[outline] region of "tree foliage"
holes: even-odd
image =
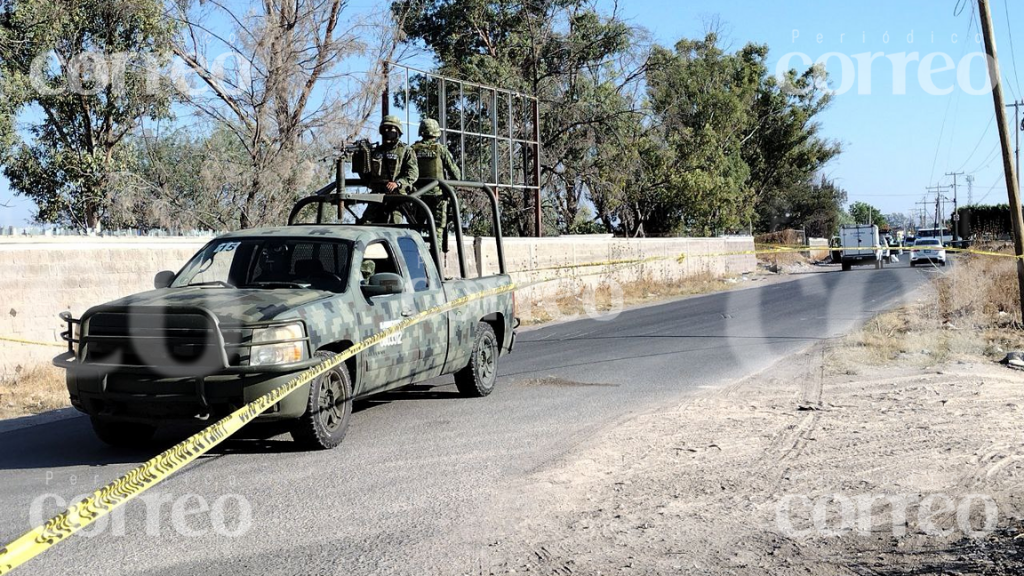
[[[676,44],[674,52],[656,48],[648,77],[650,101],[662,134],[676,160],[671,163],[673,194],[683,218],[675,231],[656,226],[648,232],[665,233],[683,230],[700,235],[752,227],[756,219],[758,229],[772,231],[795,224],[790,205],[809,202],[806,194],[820,192],[827,195],[820,200],[828,204],[830,188],[809,184],[814,174],[841,151],[838,145],[821,138],[815,117],[828,106],[831,98],[820,89],[823,72],[814,67],[801,74],[791,71],[787,79],[790,89],[784,89],[767,70],[768,47],[750,43],[731,55],[719,46],[719,38],[713,31],[700,40],[682,40]]]
[[[598,152],[617,140],[623,117],[640,116],[638,101],[630,95],[637,91],[648,58],[637,32],[615,14],[603,16],[593,4],[584,0],[541,0],[524,4],[511,0],[400,0],[392,4],[394,13],[408,13],[403,29],[411,40],[422,42],[438,59],[440,73],[469,81],[520,91],[537,97],[540,102],[541,182],[560,230],[567,233],[593,228],[580,217],[605,158]],[[509,230],[524,235],[532,232],[532,207],[518,195],[503,200]]]
[[[169,95],[166,87],[153,82],[147,73],[161,58],[174,27],[163,15],[163,6],[158,0],[79,0],[71,3],[48,0],[0,0],[0,136],[0,161],[14,191],[35,201],[38,220],[93,228],[107,216],[119,192],[120,174],[131,171],[135,159],[125,145],[125,140],[144,118],[160,118],[169,116]],[[12,130],[16,121],[26,126],[23,130]]]
[[[849,213],[856,224],[874,224],[882,228],[888,227],[888,223],[886,219],[882,214],[879,209],[867,203],[860,201],[850,204]]]
[[[230,149],[245,152],[245,180],[226,186],[234,190],[228,202],[237,211],[237,226],[243,228],[278,223],[296,199],[321,184],[323,173],[317,162],[360,131],[372,112],[382,85],[381,64],[395,53],[394,26],[350,17],[342,0],[297,0],[293,2],[262,2],[257,8],[233,7],[226,3],[186,0],[177,3],[175,15],[182,32],[174,38],[173,50],[198,76],[207,90],[185,95],[187,103],[237,140]],[[340,73],[342,61],[357,54],[375,61],[375,68],[360,82]],[[237,56],[237,74],[221,74],[210,51],[225,50]],[[233,22],[229,37],[209,33],[211,20]]]
[[[844,216],[848,216],[843,210],[847,197],[847,192],[823,175],[793,186],[783,194],[774,194],[762,200],[760,205],[763,212],[773,213],[771,231],[790,228],[805,230],[808,237],[830,237],[836,233],[841,224],[854,222],[844,220]]]
[[[392,0],[383,21],[353,13],[345,0],[304,0],[237,4],[199,0],[74,0],[0,0],[0,162],[15,191],[36,201],[40,220],[83,225],[243,228],[280,222],[293,200],[331,178],[329,159],[340,144],[360,133],[375,110],[384,83],[383,64],[411,45],[426,49],[443,75],[531,94],[539,99],[541,158],[524,157],[523,174],[539,169],[544,233],[616,232],[625,235],[709,235],[751,229],[806,228],[811,235],[829,235],[843,219],[863,215],[842,212],[847,193],[820,174],[823,166],[840,153],[840,145],[821,136],[820,115],[830,104],[822,68],[789,72],[782,83],[768,72],[768,47],[751,42],[734,51],[726,49],[714,29],[697,39],[682,39],[670,48],[653,45],[643,31],[589,0]],[[513,190],[500,196],[506,234],[532,235],[535,208],[531,194]],[[146,65],[174,57],[194,75],[192,83],[153,83]],[[477,216],[487,213],[480,200],[466,202],[466,223],[474,230],[490,226]],[[343,63],[354,55],[372,62],[368,76],[356,79]],[[146,55],[128,61],[108,83],[102,74],[111,68],[110,54]],[[35,61],[43,88],[76,82],[82,90],[40,90],[30,77]],[[169,122],[172,101],[199,123]],[[467,155],[489,155],[491,146],[467,147]],[[89,51],[108,55],[99,60],[81,56]]]
[[[412,10],[404,28],[411,39],[420,41],[438,58],[440,73],[482,83],[520,89],[541,99],[542,185],[551,203],[559,232],[568,233],[594,229],[580,218],[583,208],[592,205],[601,227],[628,235],[711,234],[754,227],[772,229],[788,218],[773,209],[810,202],[806,195],[821,192],[818,204],[836,205],[830,188],[812,184],[815,174],[841,150],[837,144],[821,137],[817,118],[831,100],[822,87],[825,73],[816,67],[787,77],[791,90],[784,90],[767,69],[767,47],[751,43],[732,54],[722,48],[714,32],[698,40],[682,39],[672,50],[645,44],[644,34],[583,0],[539,1],[524,5],[506,0],[398,0],[393,10]],[[838,206],[829,217],[815,216],[833,222],[838,218]]]
[[[961,222],[970,222],[962,232],[971,235],[984,235],[992,237],[1002,237],[1009,236],[1012,231],[1011,212],[1008,204],[999,204],[995,205],[973,205],[958,207]]]

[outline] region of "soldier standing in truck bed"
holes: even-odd
[[[424,118],[420,124],[419,133],[421,139],[411,146],[417,160],[420,179],[430,179],[461,180],[461,173],[452,155],[445,145],[437,141],[441,134],[440,126],[436,120],[429,118]],[[443,238],[447,222],[447,212],[448,202],[439,189],[436,188],[424,196],[431,196],[427,200],[432,203],[438,241]],[[448,250],[445,236],[444,251]]]
[[[353,162],[361,178],[369,182],[372,192],[379,194],[410,194],[414,189],[414,184],[419,177],[419,168],[412,148],[401,141],[402,132],[400,119],[393,115],[385,115],[378,129],[383,140],[370,150],[368,162]],[[368,204],[360,222],[375,223],[398,222],[401,218],[401,212],[396,211],[388,215],[381,204]]]

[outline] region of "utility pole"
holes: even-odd
[[[960,217],[957,210],[958,209],[957,200],[957,176],[965,174],[962,172],[956,172],[952,173],[946,173],[947,176],[953,176],[953,204],[952,227],[952,241],[954,247],[959,247],[959,235],[958,228]]]
[[[1024,123],[1021,122],[1020,117],[1020,108],[1024,105],[1024,101],[1021,101],[1006,105],[1007,108],[1012,107],[1015,109],[1015,120],[1014,124],[1015,140],[1015,165],[1017,177],[1018,192],[1020,188],[1020,135],[1021,131],[1024,131]]]
[[[1007,188],[1013,234],[1018,276],[1018,285],[1021,302],[1022,313],[1024,313],[1024,235],[1024,216],[1021,209],[1019,183],[1016,177],[1015,168],[1010,155],[1010,146],[1000,72],[990,10],[988,0],[978,0],[979,12],[987,57],[989,78],[993,85],[993,94],[995,113],[1002,151],[1004,170],[1004,178]]]
[[[938,186],[926,187],[926,190],[930,193],[934,192],[937,194],[935,202],[935,215],[933,223],[933,228],[938,228],[940,221],[940,198],[943,197],[941,191],[947,190],[951,187],[947,185],[948,186]],[[944,220],[942,224],[944,229]]]
[[[927,195],[924,200],[916,204],[924,206],[919,209],[920,215],[920,224],[919,228],[927,228],[927,217],[928,211],[927,206],[930,206],[931,202],[927,201]]]

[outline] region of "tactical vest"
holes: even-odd
[[[415,153],[417,159],[419,170],[419,177],[422,179],[445,179],[441,153],[442,155],[442,144],[436,141],[431,142],[418,142],[411,147]]]
[[[375,179],[387,181],[396,181],[400,172],[402,161],[405,155],[405,143],[398,142],[395,146],[389,149],[385,149],[379,146],[375,147],[370,155],[371,176]]]

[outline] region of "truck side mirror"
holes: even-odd
[[[170,271],[162,271],[157,273],[154,279],[154,286],[156,289],[160,289],[169,287],[173,281],[175,277],[174,272]]]
[[[365,296],[369,298],[374,296],[398,294],[404,292],[404,279],[399,274],[383,272],[371,276],[361,288]]]

